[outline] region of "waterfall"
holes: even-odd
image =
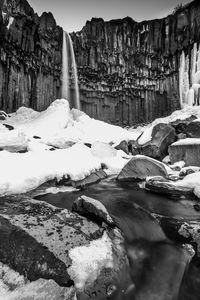
[[[75,57],[72,40],[70,36],[67,32],[63,31],[63,40],[62,61],[62,98],[64,98],[68,100],[73,107],[77,109],[81,109],[79,91],[78,82],[78,78],[77,67]],[[70,82],[71,80],[71,85],[72,87],[73,85],[74,89],[73,102],[72,100],[72,96],[70,92]],[[70,76],[70,72],[71,70],[71,74]]]
[[[66,35],[65,31],[63,31],[63,39],[62,56],[62,98],[67,99],[68,101],[70,100],[69,85],[69,70],[68,61],[69,61],[67,48],[67,44]]]

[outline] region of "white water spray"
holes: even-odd
[[[72,96],[70,92],[70,76],[74,87],[74,96],[73,107],[77,109],[81,109],[79,92],[78,81],[77,67],[75,57],[72,40],[69,34],[63,31],[63,39],[62,64],[62,98],[64,98],[70,101],[71,103]],[[71,71],[71,77],[70,75],[70,69]]]

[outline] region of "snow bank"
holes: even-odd
[[[63,145],[70,141],[76,142],[93,143],[98,141],[106,143],[115,143],[119,144],[122,140],[135,140],[140,133],[131,131],[100,121],[91,118],[84,113],[76,109],[70,110],[68,101],[64,99],[57,99],[46,110],[40,113],[28,108],[23,107],[19,109],[9,117],[6,119],[6,123],[11,125],[23,132],[30,138],[34,136],[42,137],[43,141],[48,144],[64,148]]]
[[[54,101],[46,110],[40,113],[35,112],[31,109],[22,108],[21,110],[19,109],[16,114],[14,114],[9,118],[7,123],[10,124],[24,132],[29,137],[35,136],[46,137],[54,135],[52,134],[57,134],[61,130],[70,122],[71,118],[70,110],[68,101],[63,99],[59,99]]]
[[[10,131],[9,130],[5,130],[0,132],[0,148],[12,152],[16,152],[25,150],[27,148],[28,140],[27,136],[22,132],[18,130],[14,130]]]
[[[172,144],[171,146],[176,146],[191,145],[199,145],[200,143],[200,138],[185,138],[187,139],[182,139]]]
[[[199,198],[200,198],[200,172],[195,172],[197,173],[193,173],[188,175],[182,180],[180,180],[174,183],[177,186],[181,186],[195,189],[193,191],[195,195]]]
[[[85,285],[92,284],[97,278],[101,272],[105,268],[113,268],[113,262],[112,243],[106,232],[104,232],[103,237],[94,241],[90,242],[90,244],[86,246],[82,246],[74,248],[69,251],[69,256],[72,261],[72,265],[68,268],[68,272],[75,284],[76,290],[83,290]]]
[[[0,184],[0,195],[23,193],[34,189],[45,182],[56,178],[59,180],[64,176],[69,177],[73,180],[81,180],[92,173],[101,168],[101,162],[92,155],[89,148],[81,144],[77,144],[68,149],[52,151],[31,151],[23,154],[15,153],[10,153],[6,151],[0,152],[0,163],[1,167]]]

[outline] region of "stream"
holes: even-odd
[[[102,202],[105,206],[117,225],[123,232],[125,239],[130,265],[130,273],[132,284],[127,292],[123,297],[119,294],[111,299],[118,300],[199,300],[200,290],[200,260],[194,257],[189,264],[188,256],[182,247],[180,242],[176,240],[176,233],[173,240],[169,239],[153,216],[155,214],[169,219],[189,221],[194,220],[200,220],[200,212],[194,209],[195,201],[183,199],[179,200],[170,199],[162,195],[153,194],[142,189],[135,183],[125,183],[117,182],[112,176],[98,183],[88,186],[83,190],[74,192],[69,192],[53,194],[46,194],[35,197],[35,199],[45,201],[57,207],[64,208],[71,210],[74,200],[83,195],[89,196]]]

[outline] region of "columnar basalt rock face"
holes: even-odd
[[[123,19],[106,22],[102,19],[93,19],[87,22],[83,29],[79,32],[71,34],[77,61],[82,110],[91,116],[109,122],[125,125],[131,125],[139,123],[149,122],[158,117],[164,116],[179,108],[186,96],[199,103],[200,95],[199,67],[200,53],[198,44],[200,40],[200,5],[199,0],[194,1],[166,18],[138,23],[127,17]],[[52,101],[61,96],[62,30],[56,23],[51,13],[45,13],[39,18],[25,0],[0,0],[0,109],[10,112],[22,105],[30,106],[39,110],[45,109]]]
[[[40,18],[34,12],[26,0],[0,0],[0,108],[8,112],[14,111],[20,106],[25,105],[40,110],[45,108],[54,100],[60,96],[60,81],[62,57],[61,55],[62,47],[62,28],[58,27],[51,13],[43,13]]]
[[[126,125],[137,123],[148,122],[158,117],[163,116],[180,107],[179,73],[181,54],[183,50],[189,53],[192,51],[194,43],[200,41],[200,32],[199,28],[200,18],[200,2],[195,0],[190,5],[186,6],[169,16],[163,19],[150,21],[146,21],[139,23],[135,22],[130,18],[106,22],[102,19],[93,19],[87,22],[82,31],[72,34],[73,38],[76,56],[79,69],[79,76],[80,84],[82,109],[92,116],[104,120]]]

